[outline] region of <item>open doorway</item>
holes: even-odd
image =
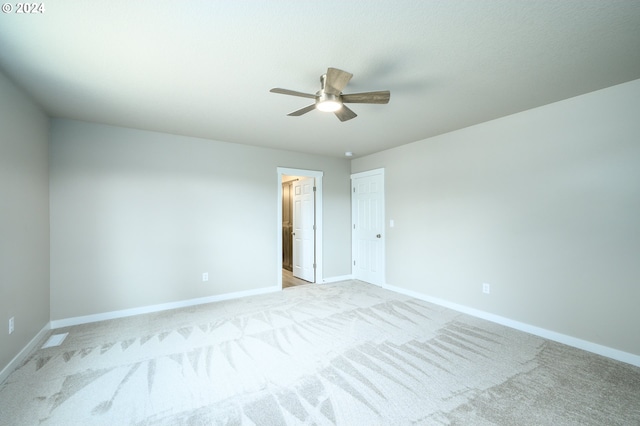
[[[323,172],[300,169],[279,168],[278,167],[278,211],[277,218],[278,240],[278,271],[277,284],[281,288],[302,284],[322,282],[322,180]]]

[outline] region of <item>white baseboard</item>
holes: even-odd
[[[274,292],[281,291],[279,287],[275,286],[251,290],[217,295],[175,302],[146,306],[142,307],[102,313],[56,320],[51,320],[51,329],[56,329],[71,326],[126,317],[143,314],[209,303]]]
[[[3,383],[8,377],[24,360],[31,352],[44,338],[47,333],[51,330],[50,323],[47,323],[31,340],[0,372],[0,383]]]
[[[321,283],[323,284],[332,283],[336,282],[349,280],[353,279],[353,275],[342,275],[344,276],[339,276],[324,278],[323,279]]]
[[[550,340],[600,355],[636,366],[640,367],[640,356],[570,336],[517,321],[511,319],[447,301],[442,299],[436,298],[414,291],[386,284],[383,288],[418,299],[432,303],[460,312],[496,323]]]

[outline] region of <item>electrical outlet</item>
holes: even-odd
[[[9,320],[8,330],[9,334],[12,334],[14,332],[15,326],[15,317],[11,317]]]
[[[483,293],[488,294],[490,294],[490,284],[488,283],[483,283],[482,288]]]
[[[202,280],[203,282],[207,282],[209,280],[209,276],[207,272],[206,272],[202,274]]]

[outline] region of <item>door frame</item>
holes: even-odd
[[[386,224],[386,206],[385,197],[386,193],[385,176],[385,169],[382,168],[375,169],[351,174],[350,178],[351,188],[354,188],[354,180],[375,175],[381,175],[382,179],[382,212],[381,216],[382,226],[382,231],[381,260],[380,271],[381,269],[382,282],[378,283],[369,283],[383,287],[386,285],[386,233],[387,229]],[[354,200],[352,192],[351,208],[352,230],[351,228],[352,236],[351,265],[352,271],[352,275],[355,279],[355,272],[353,268],[355,259],[356,247],[357,242],[354,235],[354,228],[357,222],[357,218],[355,216],[355,210],[353,206]]]
[[[277,207],[276,228],[277,242],[276,283],[278,288],[282,289],[282,179],[283,175],[299,176],[304,177],[311,177],[315,179],[315,184],[316,190],[315,197],[315,223],[316,227],[315,234],[315,244],[314,248],[315,254],[315,262],[316,266],[314,283],[319,283],[323,281],[323,263],[322,252],[323,218],[322,214],[323,210],[323,172],[313,170],[277,167]]]

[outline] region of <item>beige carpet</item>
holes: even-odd
[[[640,369],[356,281],[325,285],[304,285],[272,294],[56,330],[54,334],[70,332],[62,346],[37,350],[0,385],[0,425],[11,425],[361,425],[640,425]]]

